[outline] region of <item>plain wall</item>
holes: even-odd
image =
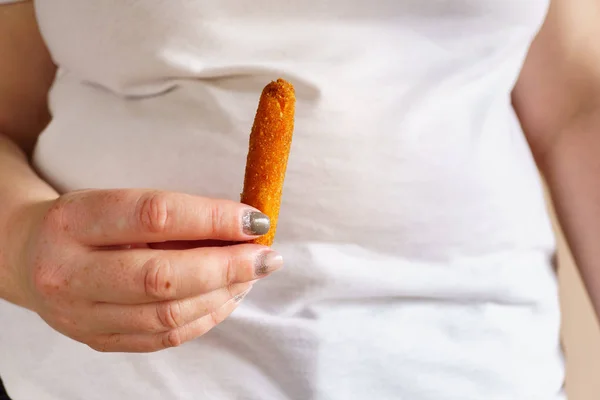
[[[563,236],[555,220],[555,224],[559,243],[558,261],[559,267],[559,280],[561,288],[561,298],[563,317],[563,341],[565,349],[567,365],[567,378],[566,387],[570,400],[600,400],[600,327],[590,302]]]

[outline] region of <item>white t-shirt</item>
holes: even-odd
[[[509,98],[529,46],[547,13],[547,0],[193,0],[41,0],[35,2],[41,31],[60,70],[50,96],[53,121],[41,136],[34,158],[36,169],[62,192],[82,188],[153,187],[237,200],[242,185],[248,136],[261,88],[269,81],[282,76],[295,84],[298,98],[296,130],[285,187],[276,247],[284,256],[287,268],[260,282],[232,317],[204,337],[177,348],[151,354],[100,354],[55,332],[36,315],[6,303],[0,303],[0,374],[14,400],[226,399],[537,400],[562,400],[563,364],[559,341],[559,310],[556,279],[552,264],[554,240],[537,171]]]

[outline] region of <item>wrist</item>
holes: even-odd
[[[48,204],[60,196],[53,188],[37,176],[29,164],[26,155],[17,145],[6,137],[0,134],[0,277],[0,298],[25,307],[29,307],[23,283],[27,281],[22,277],[26,272],[24,268],[27,244],[35,230],[35,217],[44,216],[41,212],[43,204]]]
[[[0,298],[14,304],[25,308],[32,309],[32,305],[29,294],[30,282],[28,281],[25,267],[28,263],[27,254],[28,243],[35,234],[36,221],[43,218],[43,213],[49,206],[49,202],[39,202],[28,204],[22,204],[5,211],[0,226]]]

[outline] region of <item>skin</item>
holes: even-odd
[[[0,298],[38,313],[55,330],[96,350],[108,352],[152,352],[175,346],[203,335],[230,315],[255,281],[265,277],[282,266],[281,257],[265,246],[243,243],[259,237],[245,233],[243,222],[248,212],[257,210],[236,202],[151,190],[85,190],[60,195],[34,173],[28,162],[37,137],[49,120],[46,97],[56,69],[50,58],[38,31],[31,2],[0,7],[0,119],[0,282]],[[209,246],[217,240],[221,245]]]
[[[597,42],[600,35],[600,0],[554,0],[546,21],[532,46],[519,80],[514,90],[513,102],[540,170],[546,180],[558,217],[597,314],[600,318],[600,247],[597,242],[600,235],[600,150],[600,47]]]
[[[233,299],[258,279],[256,263],[269,248],[252,244],[221,247],[193,247],[182,250],[167,243],[213,239],[238,242],[256,239],[244,233],[240,222],[247,206],[234,202],[147,190],[81,191],[60,196],[31,170],[28,160],[37,137],[49,119],[45,98],[55,70],[38,31],[31,2],[0,7],[0,121],[0,297],[37,313],[56,330],[99,351],[151,352],[177,345],[200,336],[227,317],[237,304]],[[514,104],[540,169],[547,181],[561,222],[596,309],[600,314],[600,247],[594,242],[600,235],[600,186],[595,184],[600,172],[600,50],[596,43],[600,2],[596,0],[554,0],[548,19],[535,40],[513,95]],[[164,242],[169,250],[158,250],[143,243]],[[131,248],[126,245],[142,243]]]

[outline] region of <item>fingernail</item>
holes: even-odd
[[[279,269],[283,266],[283,260],[282,256],[277,253],[273,251],[269,251],[261,254],[257,259],[255,270],[256,276],[262,276]]]
[[[234,297],[234,301],[237,303],[241,302],[252,289],[252,286],[245,291],[239,294]]]
[[[260,212],[252,210],[249,210],[244,214],[242,222],[243,224],[243,230],[245,234],[255,236],[260,236],[264,235],[269,232],[270,228],[270,220],[268,216]]]

